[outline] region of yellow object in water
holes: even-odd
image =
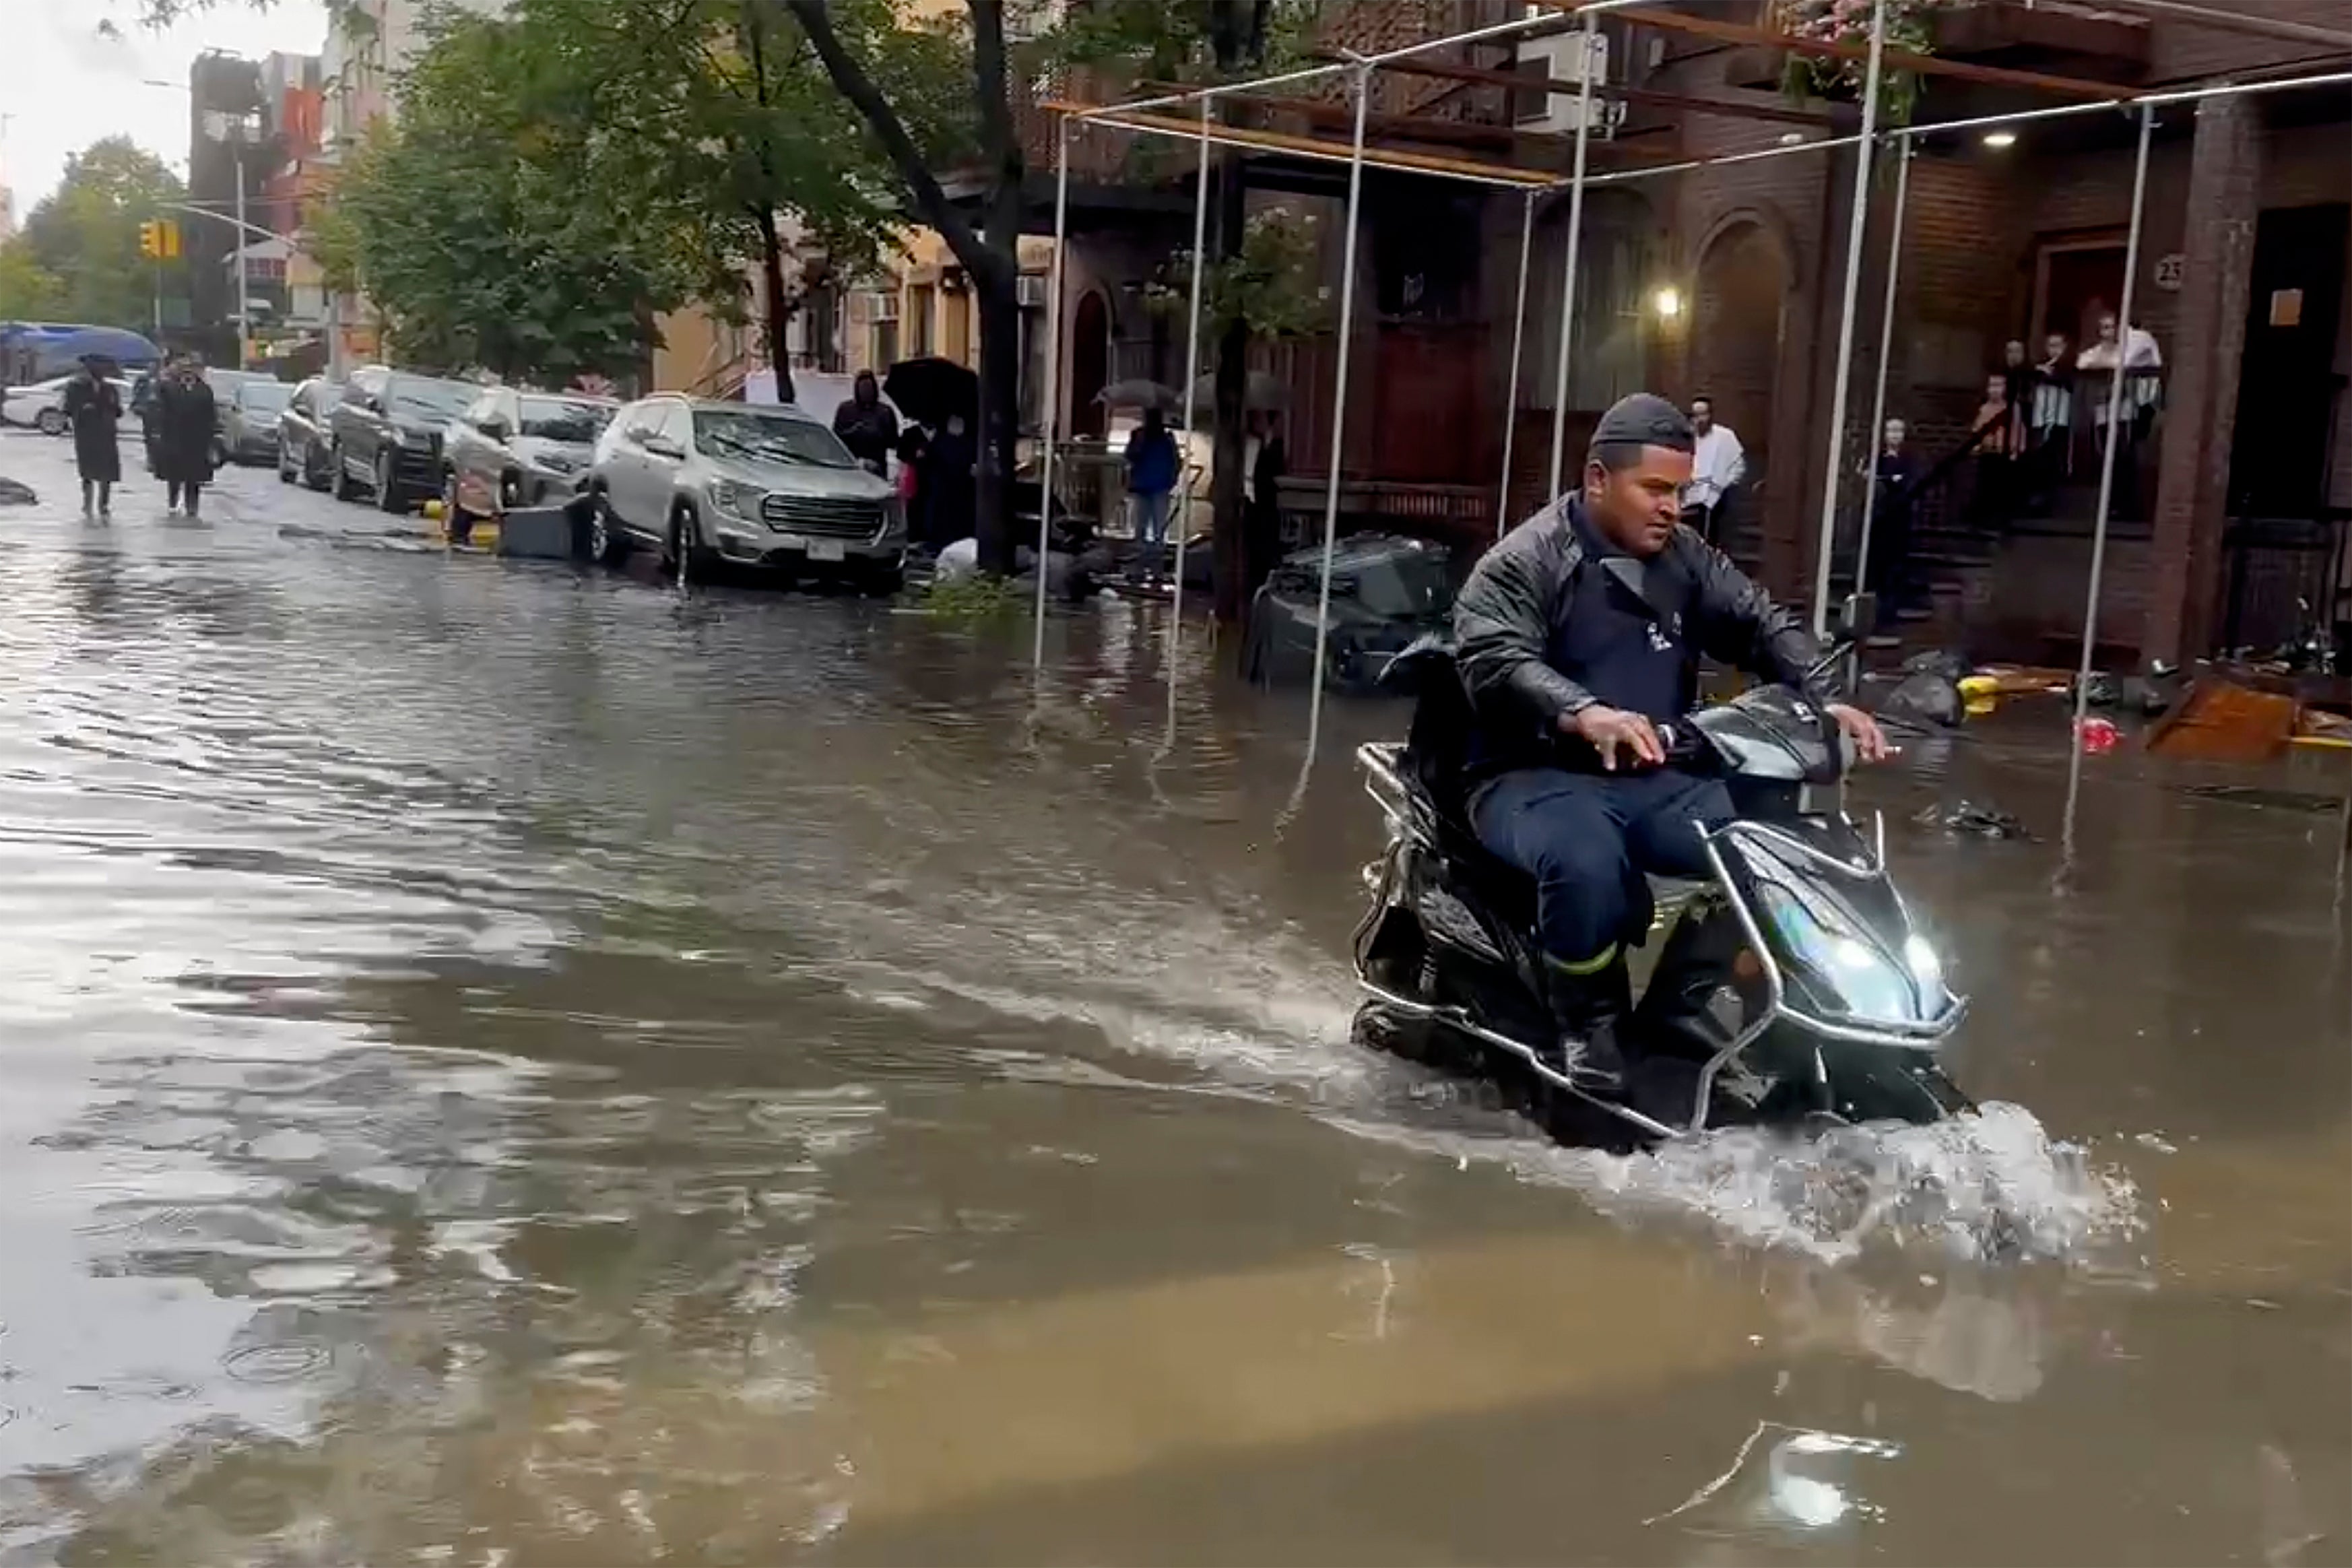
[[[1957,681],[1957,689],[1961,696],[1971,703],[1994,698],[2000,691],[2000,682],[1996,677],[1982,675],[1969,675]]]
[[[1963,710],[1964,715],[1969,717],[1979,717],[1992,714],[1998,707],[1997,698],[1990,696],[1970,698],[1964,701]]]

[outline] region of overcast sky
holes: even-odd
[[[58,185],[67,156],[110,134],[126,134],[184,174],[189,138],[189,105],[185,91],[141,85],[143,79],[160,79],[184,87],[194,58],[209,47],[257,58],[273,50],[314,54],[324,41],[326,22],[320,0],[278,0],[258,10],[247,0],[219,0],[160,34],[132,27],[133,0],[0,0],[0,115],[7,116],[0,143],[0,182],[13,187],[19,222]],[[99,23],[110,15],[122,24],[120,41],[104,37]]]

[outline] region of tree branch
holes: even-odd
[[[826,0],[781,0],[800,26],[836,89],[866,122],[907,188],[917,216],[939,233],[968,268],[986,254],[986,246],[969,220],[952,205],[905,124],[874,80],[848,51],[833,26]]]

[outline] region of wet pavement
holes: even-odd
[[[1345,943],[1379,827],[1348,758],[1399,712],[1339,703],[1302,779],[1303,701],[1235,688],[1199,629],[1169,683],[1158,612],[1111,602],[1055,617],[1036,683],[1024,625],[974,635],[847,596],[653,586],[617,574],[447,555],[382,535],[392,520],[232,470],[190,524],[136,473],[105,527],[75,517],[66,445],[5,434],[0,466],[45,501],[0,512],[0,1563],[2336,1563],[2352,1558],[2352,1011],[2331,816],[2184,794],[2221,777],[2096,758],[2067,864],[2055,718],[2013,712],[1867,782],[1906,889],[1977,1005],[1953,1070],[1988,1110],[1948,1128],[1798,1143],[1743,1134],[1631,1159],[1551,1146],[1489,1097],[1353,1045]],[[1966,795],[2017,812],[2038,842],[1959,838],[1914,818]],[[2341,780],[2318,761],[2262,782],[2321,794]]]

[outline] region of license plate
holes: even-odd
[[[835,540],[812,539],[807,543],[806,555],[811,563],[841,563],[846,558],[843,542]]]

